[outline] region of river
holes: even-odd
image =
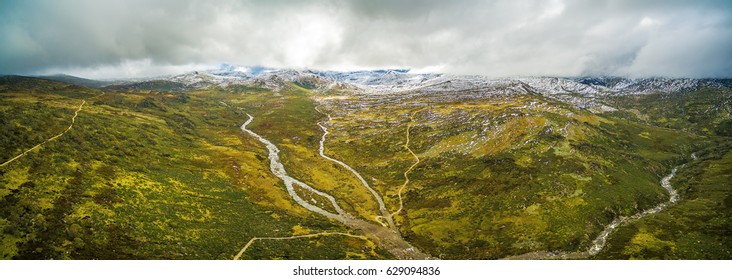
[[[270,168],[271,172],[277,177],[283,181],[289,195],[301,206],[310,211],[324,216],[337,221],[352,229],[362,232],[379,246],[385,249],[399,259],[429,259],[430,256],[421,252],[404,240],[399,233],[389,228],[378,225],[356,218],[342,210],[333,197],[326,193],[319,191],[304,183],[288,175],[279,157],[280,150],[272,143],[263,137],[248,129],[247,126],[253,121],[254,117],[248,114],[249,119],[241,126],[242,130],[260,141],[267,149],[269,154]],[[333,206],[337,213],[333,213],[311,204],[304,200],[295,192],[294,185],[298,186],[311,191],[329,200]]]
[[[602,251],[606,244],[609,236],[622,224],[641,219],[646,216],[660,212],[679,201],[679,196],[670,183],[671,179],[676,175],[678,169],[683,168],[686,164],[682,164],[672,169],[671,173],[660,180],[660,184],[669,194],[669,199],[651,208],[627,217],[619,217],[615,219],[603,229],[593,241],[592,245],[587,251],[569,252],[549,252],[543,251],[526,253],[521,255],[508,257],[505,259],[581,259],[590,257],[595,255]],[[691,158],[696,161],[697,158],[696,153],[692,153]]]

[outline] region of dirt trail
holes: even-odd
[[[427,259],[429,256],[421,252],[402,239],[401,235],[397,232],[380,225],[376,225],[354,217],[343,211],[338,205],[333,197],[325,193],[321,192],[298,180],[289,176],[279,158],[279,149],[268,140],[245,127],[255,118],[247,113],[249,120],[241,126],[242,130],[256,138],[265,145],[269,152],[270,168],[271,172],[283,181],[289,194],[298,204],[312,212],[316,213],[337,221],[355,230],[362,232],[379,246],[385,249],[399,259]],[[297,185],[309,190],[330,200],[338,213],[332,213],[309,203],[298,195],[295,191],[293,185]]]
[[[79,111],[81,111],[83,107],[87,100],[82,100],[82,102],[78,108],[74,113],[71,120],[71,124],[65,130],[58,134],[38,144],[16,156],[1,164],[0,163],[0,167],[7,165],[16,160],[20,158],[30,152],[42,146],[43,145],[60,137],[73,128],[74,123]]]
[[[364,239],[368,239],[367,237],[360,235],[355,235],[346,233],[336,232],[324,232],[320,233],[300,235],[295,235],[287,237],[253,237],[235,256],[232,260],[238,260],[253,243],[254,241],[259,240],[287,240],[303,238],[308,238],[324,236],[335,235],[341,235],[356,238]]]
[[[402,211],[403,207],[403,199],[402,194],[404,190],[408,184],[410,180],[408,175],[413,169],[415,167],[420,163],[420,158],[409,148],[410,136],[410,130],[414,123],[414,116],[418,113],[426,109],[427,108],[425,108],[418,110],[411,114],[410,118],[410,122],[406,130],[406,141],[403,147],[407,149],[410,154],[414,157],[415,161],[404,173],[405,180],[402,186],[398,189],[399,206],[398,210],[389,215],[393,218],[394,215],[398,214]]]

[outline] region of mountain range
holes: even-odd
[[[412,72],[407,69],[356,71],[320,71],[222,65],[216,68],[148,79],[97,81],[62,75],[40,77],[0,76],[0,220],[0,258],[15,259],[490,259],[506,258],[633,259],[732,259],[732,187],[732,91],[730,80],[602,77],[526,77],[500,78]]]

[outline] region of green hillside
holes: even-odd
[[[326,231],[347,231],[342,226],[297,208],[287,198],[281,184],[268,170],[265,151],[256,141],[243,136],[239,128],[246,116],[239,110],[224,106],[221,102],[242,96],[215,92],[192,92],[169,94],[153,94],[138,92],[98,91],[82,87],[70,95],[66,90],[70,85],[29,78],[3,79],[0,103],[4,132],[2,138],[3,161],[64,130],[69,124],[74,111],[85,97],[86,104],[78,114],[74,126],[65,134],[0,169],[0,227],[2,231],[0,258],[24,259],[230,259],[254,236],[289,236],[295,233]],[[381,258],[389,256],[367,240],[321,237],[289,243],[278,241],[261,242],[250,248],[252,257],[269,258]]]
[[[444,93],[360,94],[336,88],[321,93],[316,90],[317,81],[290,83],[280,81],[276,89],[260,84],[198,89],[171,82],[157,81],[96,89],[37,78],[0,76],[0,127],[0,259],[231,259],[254,237],[286,237],[335,232],[364,236],[326,235],[294,239],[258,239],[240,255],[244,259],[368,259],[396,258],[369,233],[306,210],[290,197],[283,182],[272,173],[265,145],[239,129],[251,114],[254,118],[248,128],[275,144],[288,175],[332,196],[348,215],[379,227],[384,225],[377,200],[350,171],[318,154],[324,125],[328,130],[324,153],[351,166],[376,190],[393,218],[404,241],[437,259],[497,259],[534,252],[585,252],[602,229],[615,218],[632,215],[668,200],[669,194],[658,182],[675,167],[685,163],[671,183],[681,194],[681,201],[660,213],[623,225],[612,234],[605,249],[593,258],[729,259],[731,204],[729,110],[730,90],[709,88],[687,94],[610,97],[606,101],[620,111],[598,114],[536,94],[487,95],[469,91]],[[300,187],[297,194],[326,209],[325,198]]]

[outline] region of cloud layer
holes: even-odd
[[[342,70],[383,68],[409,68],[422,71],[499,76],[536,75],[553,76],[600,75],[690,77],[732,77],[732,2],[728,1],[470,1],[405,1],[383,0],[357,1],[166,1],[134,1],[1,1],[0,9],[0,74],[43,74],[63,72],[93,78],[119,78],[164,75],[222,63],[279,67]]]

